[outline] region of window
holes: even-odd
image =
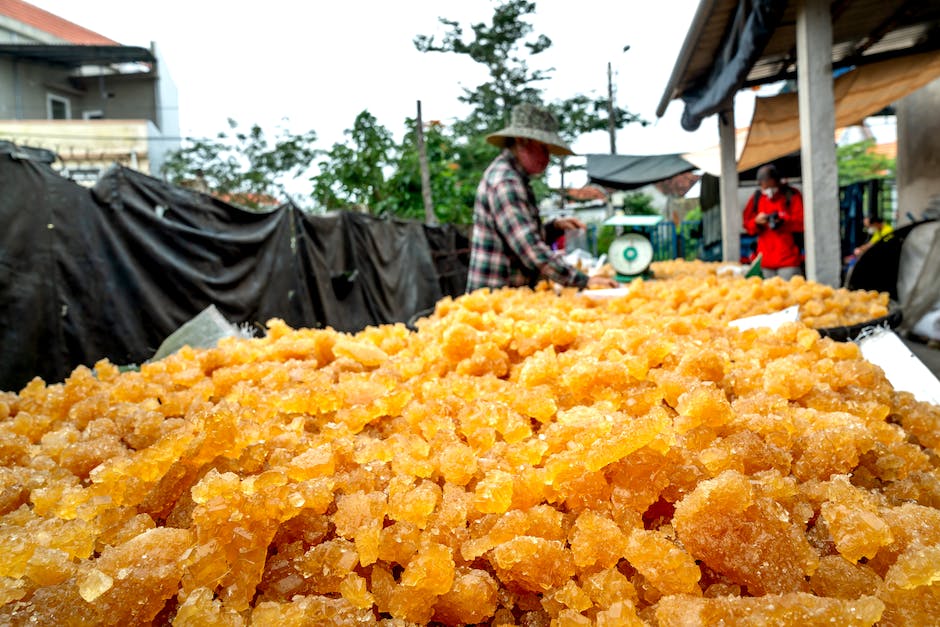
[[[85,110],[82,115],[84,120],[99,120],[104,118],[103,111],[101,110]]]
[[[70,101],[66,98],[52,94],[47,94],[47,109],[48,119],[71,119],[70,105]]]
[[[83,168],[72,168],[68,169],[67,176],[77,183],[84,185],[92,185],[96,183],[101,173],[100,168],[87,167]]]

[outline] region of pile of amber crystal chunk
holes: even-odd
[[[720,262],[711,262],[698,260],[673,259],[669,260],[653,261],[650,265],[650,271],[656,279],[672,279],[690,276],[715,276],[721,274],[731,273],[731,268],[737,265]],[[742,266],[737,266],[738,270],[743,270]]]
[[[889,314],[889,295],[881,292],[830,287],[797,276],[788,281],[777,277],[765,280],[758,277],[747,278],[723,274],[716,275],[708,263],[699,261],[689,262],[675,261],[653,263],[657,279],[662,274],[667,280],[635,281],[629,284],[629,309],[638,313],[659,311],[679,314],[694,313],[706,313],[727,321],[749,316],[772,313],[798,305],[800,320],[812,328],[823,329],[856,325],[882,318]]]
[[[776,330],[737,331],[710,307],[687,308],[683,303],[719,302],[743,290],[800,299],[805,283],[708,283],[699,290],[679,280],[647,283],[617,301],[597,302],[571,291],[485,290],[442,302],[416,333],[394,324],[347,335],[328,330],[295,330],[273,319],[264,338],[223,340],[216,349],[180,351],[129,373],[103,361],[54,385],[35,380],[18,393],[0,393],[0,624],[221,625],[485,624],[502,625],[679,625],[702,624],[889,625],[935,624],[940,608],[940,408],[893,390],[882,371],[862,358],[856,345],[824,339],[800,322]]]

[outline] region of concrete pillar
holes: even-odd
[[[940,78],[897,102],[897,155],[898,225],[909,223],[908,213],[916,220],[921,218],[932,197],[940,195],[940,117],[936,113],[940,108]]]
[[[835,129],[833,83],[831,62],[832,46],[832,26],[829,0],[803,0],[798,5],[796,30],[797,44],[798,98],[801,142],[802,188],[805,210],[806,271],[809,279],[832,286],[840,285],[841,265],[841,248],[837,169],[834,135]]]
[[[740,258],[740,239],[742,228],[742,208],[739,203],[738,196],[739,181],[737,170],[733,100],[725,111],[719,112],[718,116],[721,163],[720,190],[720,201],[722,240],[722,259],[728,262],[738,262]]]

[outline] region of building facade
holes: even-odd
[[[167,153],[180,146],[177,96],[176,89],[154,44],[147,47],[124,46],[113,40],[19,0],[0,0],[0,137],[19,145],[46,148],[55,152],[59,158],[56,167],[76,181],[91,185],[102,170],[116,162],[148,174],[158,174]]]

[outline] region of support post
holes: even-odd
[[[940,78],[900,100],[897,105],[897,199],[895,228],[924,218],[926,210],[940,198],[940,178],[936,174],[940,169],[940,120],[936,114],[940,107]]]
[[[804,200],[805,245],[807,278],[836,288],[841,282],[841,247],[837,168],[835,144],[835,123],[832,66],[832,26],[829,0],[802,0],[798,6],[796,27],[798,100],[801,142],[802,192]]]
[[[610,143],[610,154],[617,154],[616,149],[616,113],[614,101],[614,93],[612,79],[612,64],[608,62],[607,72],[608,82],[608,128]]]
[[[425,222],[430,225],[437,224],[436,216],[434,212],[430,182],[429,168],[424,137],[421,107],[421,101],[417,100],[417,107],[416,132],[421,180],[422,195],[425,213]]]
[[[721,157],[720,198],[722,249],[722,260],[729,262],[739,262],[741,253],[740,244],[742,225],[742,209],[739,205],[738,196],[739,182],[736,159],[736,141],[733,100],[726,109],[718,113],[720,151]]]

